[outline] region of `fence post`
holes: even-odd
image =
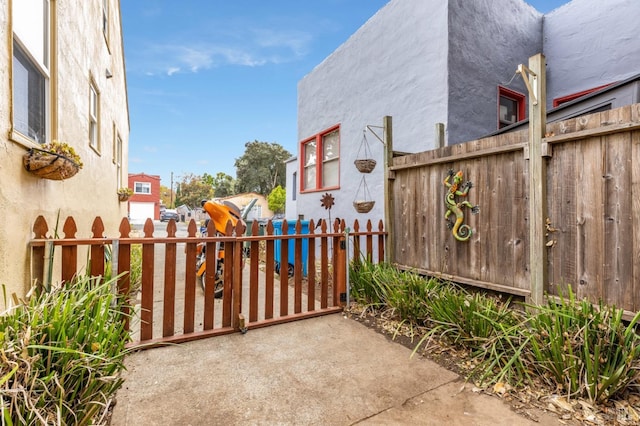
[[[543,303],[544,289],[547,273],[547,253],[544,240],[546,207],[546,164],[542,151],[542,139],[545,135],[546,127],[546,87],[545,58],[541,53],[529,58],[529,64],[530,72],[522,75],[530,90],[529,97],[529,196],[530,280],[531,302],[539,305]]]
[[[386,252],[387,258],[387,262],[391,263],[395,262],[394,241],[394,228],[391,224],[391,216],[394,212],[394,198],[390,183],[393,178],[393,173],[388,169],[393,163],[393,149],[392,126],[392,116],[385,116],[383,119],[383,128],[385,145],[384,172],[384,200],[385,198],[384,218],[387,229],[387,248]]]

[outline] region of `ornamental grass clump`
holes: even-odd
[[[530,322],[530,349],[531,365],[541,378],[551,385],[563,390],[567,396],[588,398],[592,402],[604,402],[618,395],[623,391],[633,385],[638,385],[640,362],[640,337],[636,332],[636,325],[640,316],[640,312],[626,325],[623,320],[623,310],[606,306],[600,303],[597,307],[585,300],[577,301],[570,288],[568,298],[561,297],[556,300],[550,300],[546,306],[536,307]]]
[[[124,300],[111,291],[112,283],[99,278],[79,277],[64,286],[32,296],[22,304],[9,309],[0,316],[0,413],[4,424],[102,424],[116,392],[124,382],[119,374],[124,368],[125,345],[130,339],[121,317]]]

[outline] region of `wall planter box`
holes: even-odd
[[[23,157],[23,163],[26,170],[30,173],[40,178],[54,180],[63,180],[72,177],[77,174],[81,167],[80,165],[64,155],[31,147]]]

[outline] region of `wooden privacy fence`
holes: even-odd
[[[374,260],[384,258],[384,231],[381,220],[376,231],[369,220],[363,231],[356,220],[352,231],[346,229],[345,222],[336,220],[330,230],[326,221],[309,221],[308,232],[303,234],[300,220],[295,225],[295,233],[289,234],[287,223],[283,221],[281,234],[275,235],[273,223],[269,220],[262,236],[256,220],[247,236],[244,222],[239,221],[235,228],[229,223],[224,236],[198,237],[196,222],[191,220],[183,236],[177,236],[177,226],[173,220],[168,223],[166,233],[156,230],[150,219],[145,222],[141,235],[135,235],[128,220],[122,219],[117,238],[105,238],[103,222],[99,216],[93,221],[90,238],[78,238],[76,223],[72,217],[67,218],[62,229],[65,238],[53,239],[48,237],[48,225],[41,215],[32,227],[35,237],[31,242],[33,279],[39,283],[45,283],[48,276],[54,271],[61,282],[71,282],[76,274],[103,276],[111,269],[116,280],[118,294],[131,296],[134,312],[123,312],[123,317],[132,333],[134,346],[148,347],[171,342],[181,342],[322,315],[341,311],[346,291],[347,235],[357,254],[364,247],[363,255]],[[210,267],[205,274],[206,290],[197,285],[196,256],[199,242],[207,245],[207,265],[213,264],[217,243],[224,243],[223,298],[214,298],[215,273]],[[292,278],[287,275],[285,266],[281,276],[275,273],[276,262],[294,265]],[[135,270],[137,265],[141,271],[139,284],[130,282],[133,274],[121,272]],[[208,234],[215,235],[212,222]],[[377,257],[373,251],[374,244],[378,247]],[[250,255],[248,259],[244,254],[248,247]],[[306,278],[302,272],[306,261]]]
[[[529,225],[528,132],[523,130],[420,153],[393,158],[389,168],[393,247],[389,248],[397,265],[466,284],[527,297],[531,295],[529,284]],[[546,256],[544,293],[558,297],[570,285],[578,297],[617,306],[631,312],[640,311],[640,104],[625,107],[547,125],[547,136],[541,142],[547,172],[543,179],[547,209],[543,219]],[[445,178],[449,169],[464,172],[464,179],[474,183],[466,198],[481,210],[476,216],[466,208],[463,221],[472,227],[474,233],[467,242],[456,241],[445,223]]]

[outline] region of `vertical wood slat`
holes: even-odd
[[[131,246],[129,243],[119,242],[118,253],[118,270],[116,271],[118,275],[117,284],[119,297],[124,298],[129,302],[133,304],[130,286],[131,284]],[[127,218],[123,218],[120,224],[119,230],[120,234],[120,239],[128,238],[131,230],[130,224]],[[125,329],[130,331],[130,310],[126,302],[122,308],[123,318]],[[127,272],[123,274],[124,271],[128,271]]]
[[[92,276],[104,276],[105,270],[105,249],[104,244],[93,244],[90,248],[90,261],[91,265],[90,270]],[[92,227],[92,238],[97,240],[104,239],[104,225],[100,217],[95,217]]]
[[[45,271],[48,267],[47,263],[48,257],[45,250],[45,246],[35,246],[31,248],[32,264],[31,274],[32,274],[31,281],[35,283],[38,288],[44,285],[49,285],[52,283],[45,283]],[[34,235],[34,239],[47,239],[48,227],[46,221],[42,215],[39,215],[35,221],[32,230]]]
[[[373,235],[371,234],[372,230],[372,224],[370,218],[367,222],[366,226],[367,232],[368,233],[366,237],[366,249],[367,259],[372,262],[373,262]]]
[[[630,305],[630,309],[636,312],[640,310],[640,213],[640,131],[634,131],[631,136],[631,155],[632,161],[631,168],[632,172],[631,179],[631,189],[630,194],[632,202],[631,212],[633,212],[632,227],[631,247],[632,270],[630,282],[630,291],[634,296]],[[640,114],[640,105],[637,110]],[[640,121],[640,116],[636,120]]]
[[[320,238],[321,262],[321,308],[323,309],[327,308],[328,304],[328,237],[324,235]],[[327,222],[323,219],[321,219],[321,234],[327,234]]]
[[[289,239],[287,238],[288,232],[288,224],[286,220],[283,220],[281,232],[282,236],[280,243],[281,256],[280,257],[280,316],[284,316],[288,315],[288,281],[289,247]]]
[[[203,326],[203,330],[211,330],[214,326],[215,302],[214,298],[217,264],[220,260],[218,257],[218,246],[219,242],[208,240],[205,244],[205,257],[206,267],[204,273],[204,303]],[[208,222],[207,231],[207,237],[216,236],[217,231],[212,220]],[[225,291],[226,289],[227,273],[228,267],[223,275],[225,282]]]
[[[340,296],[340,287],[339,289],[341,267],[339,254],[342,239],[338,233],[341,232],[341,226],[342,222],[338,219],[335,219],[333,226],[333,231],[334,235],[332,238],[332,257],[333,275],[332,279],[333,285],[332,302],[332,306],[339,306]],[[342,232],[344,229],[344,224],[342,227]]]
[[[303,261],[302,256],[302,239],[297,237],[294,241],[294,313],[298,313],[302,312],[302,280],[303,270],[302,266]],[[302,225],[300,220],[297,220],[295,227],[295,235],[302,235]]]
[[[233,240],[230,248],[233,254],[232,262],[228,265],[232,265],[233,291],[233,302],[232,327],[236,330],[240,330],[241,326],[246,326],[240,323],[240,316],[242,312],[242,304],[243,294],[242,290],[243,284],[243,267],[244,265],[242,251],[243,251],[242,242],[238,240]],[[237,223],[234,231],[232,232],[237,236],[242,236],[245,232],[245,227],[244,222],[240,220]]]
[[[379,231],[378,240],[378,263],[381,263],[385,261],[385,242],[383,233],[384,231],[384,224],[382,220],[380,220],[378,224],[378,233]]]
[[[195,268],[196,264],[197,247],[197,243],[193,242],[188,242],[185,247],[185,260],[186,264],[185,271],[185,281],[184,310],[183,327],[184,333],[190,333],[194,332],[195,313],[196,287],[196,272]],[[192,238],[196,236],[197,227],[193,218],[188,225],[188,237]]]
[[[222,327],[231,327],[234,323],[234,308],[235,298],[233,294],[234,286],[234,278],[232,265],[234,261],[234,252],[233,247],[225,242],[223,246],[219,249],[223,251],[224,259],[223,268],[224,284],[222,306]],[[225,230],[225,236],[231,236],[233,233],[233,227],[230,221],[228,221]],[[227,267],[228,264],[231,267]]]
[[[307,301],[307,310],[311,311],[315,310],[316,282],[315,283],[316,273],[315,244],[315,238],[313,237],[315,230],[315,223],[312,218],[309,223],[309,231],[308,250],[307,279],[308,283],[307,294],[308,294]]]
[[[249,254],[250,252],[250,303],[249,322],[255,322],[258,318],[258,313],[259,301],[258,294],[259,288],[258,284],[259,280],[259,243],[256,239],[250,242]],[[251,235],[254,236],[258,235],[259,231],[259,226],[258,221],[254,220],[251,229]]]
[[[154,266],[155,253],[153,239],[154,226],[150,218],[146,220],[144,227],[144,238],[149,240],[149,243],[146,242],[142,244],[142,288],[141,309],[140,316],[141,320],[140,329],[140,337],[142,341],[153,339],[153,323],[154,301],[154,282],[155,264]]]
[[[265,272],[265,319],[269,319],[273,318],[274,304],[274,266],[275,262],[274,257],[274,240],[270,239],[267,239],[265,245],[265,259],[266,263]],[[274,232],[274,228],[271,220],[269,220],[265,231],[266,236],[272,236]]]
[[[61,276],[63,284],[71,282],[77,271],[77,255],[78,247],[74,245],[62,247],[62,271]],[[75,239],[77,229],[75,221],[72,217],[68,217],[65,221],[63,228],[63,231],[65,235],[64,239],[68,240]]]
[[[361,260],[362,255],[360,246],[360,225],[357,219],[355,219],[353,227],[353,237],[352,235],[353,241],[354,263],[359,264]]]
[[[165,244],[164,279],[163,308],[163,337],[173,336],[175,323],[175,304],[176,282],[176,249],[177,247],[175,242]],[[168,238],[175,238],[177,229],[174,219],[170,219],[166,229]]]

